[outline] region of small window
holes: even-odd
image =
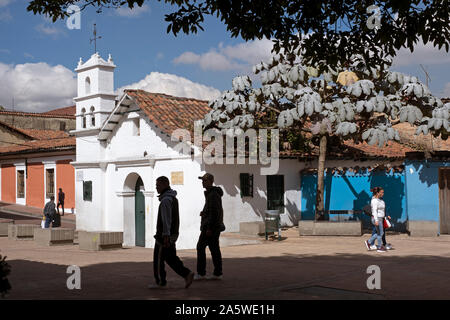
[[[284,175],[268,175],[267,178],[267,210],[278,210],[284,208]]]
[[[18,170],[17,173],[17,198],[24,198],[25,196],[24,176],[24,170]]]
[[[90,108],[91,116],[91,126],[94,127],[95,127],[95,113],[94,115],[95,108],[93,107]]]
[[[241,173],[240,176],[240,183],[241,197],[253,197],[253,175],[252,175],[248,173]]]
[[[59,122],[60,126],[59,124],[60,130],[61,131],[65,131],[66,129],[66,123],[62,121]]]
[[[134,119],[133,120],[133,135],[136,136],[140,136],[140,119],[138,118]]]
[[[84,107],[81,111],[82,115],[82,128],[86,128],[86,111]]]
[[[91,85],[90,78],[88,77],[86,77],[85,82],[85,94],[88,95],[89,95],[91,90],[90,89]]]
[[[46,198],[49,199],[50,197],[55,195],[54,190],[54,169],[46,169]]]
[[[92,201],[92,181],[83,181],[83,200],[86,201]]]

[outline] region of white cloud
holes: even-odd
[[[12,20],[13,18],[11,14],[10,13],[9,9],[7,9],[5,10],[0,12],[0,22],[8,22]]]
[[[115,11],[116,15],[123,17],[133,18],[138,17],[145,13],[150,12],[150,7],[145,4],[140,7],[136,6],[132,9],[131,9],[127,6],[126,5],[116,9]]]
[[[426,45],[420,40],[416,45],[412,54],[409,49],[403,48],[398,51],[396,56],[393,62],[393,66],[397,67],[406,66],[412,65],[419,66],[419,64],[439,64],[450,63],[450,52],[446,52],[444,46],[438,51],[438,47],[434,47],[429,41]]]
[[[12,0],[0,0],[0,7],[4,7],[8,5],[14,1]]]
[[[211,48],[207,53],[198,54],[191,52],[184,52],[173,60],[173,63],[178,64],[190,64],[199,65],[203,70],[220,71],[236,70],[241,71],[246,71],[255,64],[269,59],[271,55],[271,51],[273,44],[271,40],[263,39],[239,44],[237,45],[224,47],[222,42],[219,44],[218,48]]]
[[[184,97],[193,98],[201,100],[209,100],[217,98],[220,94],[220,91],[212,87],[206,86],[175,75],[156,72],[152,72],[139,82],[138,82],[122,87],[116,91],[119,96],[122,94],[124,89],[140,89],[154,93],[162,93],[179,97]]]
[[[50,26],[43,23],[41,23],[34,28],[40,33],[47,36],[51,36],[55,38],[59,36],[60,35],[66,35],[66,33],[61,29],[55,26]]]
[[[24,56],[26,58],[33,59],[36,58],[32,55],[26,52],[25,51]]]
[[[69,106],[74,104],[73,99],[77,92],[76,87],[77,85],[76,76],[72,71],[61,65],[51,66],[43,62],[38,63],[31,63],[12,65],[0,63],[0,104],[10,109],[13,97],[16,110],[32,112],[40,112],[47,111],[54,108]]]

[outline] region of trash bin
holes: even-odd
[[[281,240],[281,235],[280,214],[281,214],[280,210],[267,210],[266,209],[264,218],[265,228],[265,239],[268,240],[268,234],[272,232],[277,232],[278,234],[278,240]]]

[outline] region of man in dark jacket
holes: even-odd
[[[207,173],[198,179],[202,179],[202,184],[205,189],[205,204],[201,214],[201,233],[197,245],[197,275],[195,276],[195,280],[201,280],[206,278],[206,247],[208,246],[211,253],[214,266],[214,270],[213,275],[208,279],[218,280],[222,279],[222,260],[219,242],[220,233],[226,229],[223,223],[223,215],[222,200],[223,192],[220,187],[213,186],[214,180],[214,175]]]
[[[52,222],[56,215],[56,212],[54,200],[54,196],[50,196],[50,201],[46,203],[44,208],[43,213],[45,217],[45,228],[49,228]]]
[[[177,191],[170,189],[170,183],[167,177],[161,175],[156,182],[156,188],[159,195],[160,204],[158,210],[156,235],[154,236],[155,240],[154,257],[153,261],[154,269],[154,276],[156,281],[156,285],[150,285],[149,288],[165,288],[167,283],[166,279],[165,262],[179,275],[185,279],[185,288],[190,287],[195,274],[185,267],[176,254],[176,248],[175,244],[179,234],[179,212],[178,201],[176,197]]]

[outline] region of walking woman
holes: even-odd
[[[377,240],[377,252],[386,252],[386,248],[383,244],[384,228],[383,223],[385,216],[385,203],[382,199],[384,194],[384,190],[380,187],[374,187],[371,191],[373,195],[371,202],[371,208],[372,216],[371,220],[376,229],[376,233],[372,234],[371,238],[365,242],[366,246],[369,250],[374,244],[376,238]]]

